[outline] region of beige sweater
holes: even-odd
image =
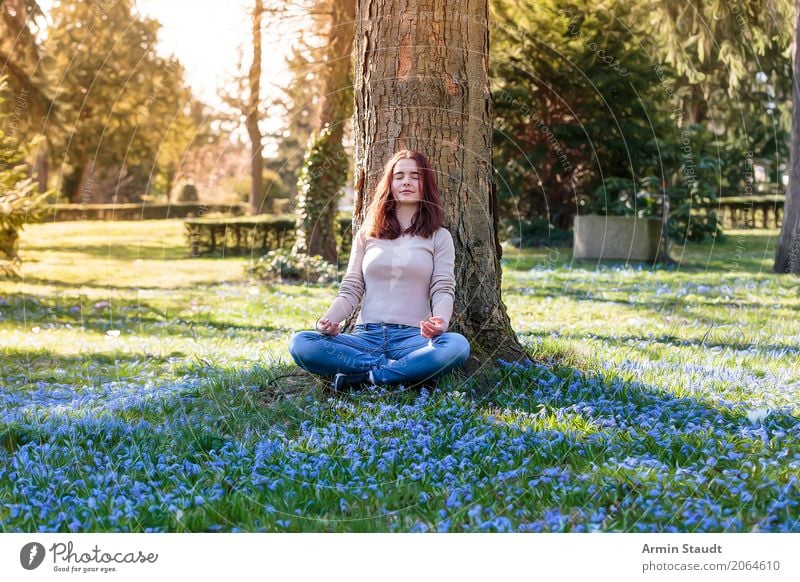
[[[365,236],[362,227],[354,239],[349,264],[336,297],[324,317],[332,321],[341,322],[353,313],[363,299],[363,304],[356,323],[396,323],[419,327],[421,321],[433,315],[443,317],[447,329],[452,315],[455,289],[454,264],[455,253],[452,237],[447,229],[439,228],[430,239],[415,235],[405,235],[393,240],[381,239]]]

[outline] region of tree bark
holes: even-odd
[[[245,125],[251,142],[252,151],[251,160],[251,189],[249,199],[249,207],[251,215],[262,212],[263,198],[263,170],[262,135],[258,125],[259,117],[262,38],[261,23],[264,10],[263,0],[255,0],[252,18],[253,52],[253,59],[249,71],[249,96],[247,108]]]
[[[387,160],[398,150],[406,148],[425,152],[437,173],[445,214],[445,226],[452,234],[456,251],[456,300],[450,330],[465,334],[473,349],[468,368],[470,372],[485,363],[491,366],[499,358],[515,362],[527,357],[512,328],[501,295],[501,249],[498,236],[498,208],[493,181],[491,96],[488,81],[488,0],[399,0],[393,3],[359,0],[356,32],[355,99],[355,160],[356,182],[354,230],[363,222],[365,211]]]
[[[78,202],[83,204],[106,203],[98,194],[95,187],[95,167],[93,159],[89,159],[87,154],[86,161],[82,164],[77,190],[77,194],[79,198]]]
[[[165,189],[167,200],[170,201],[173,199],[173,195],[172,191],[174,187],[175,182],[175,178],[177,173],[176,165],[170,164],[167,168],[165,173],[166,179]]]
[[[687,110],[687,119],[689,124],[699,124],[706,120],[707,114],[707,102],[708,98],[705,94],[703,88],[697,83],[691,85],[691,94],[688,99]]]
[[[334,0],[326,62],[323,65],[319,122],[315,136],[310,146],[298,184],[298,199],[297,203],[298,223],[294,252],[312,255],[319,255],[331,262],[337,262],[336,221],[340,188],[346,183],[347,169],[347,159],[342,143],[345,121],[352,116],[353,108],[352,77],[352,52],[355,20],[356,0]]]
[[[85,191],[89,169],[90,160],[88,154],[77,146],[77,152],[73,154],[75,159],[70,162],[71,171],[66,171],[61,183],[62,191],[63,196],[71,203],[78,204],[82,203],[86,204],[97,203],[93,198],[93,190]]]
[[[783,221],[774,266],[774,272],[784,274],[800,274],[800,56],[798,52],[798,41],[800,41],[800,0],[796,3],[795,28],[795,36],[793,46],[793,98],[792,123],[789,172],[789,182],[786,193]]]
[[[36,162],[36,173],[38,184],[38,192],[44,192],[47,190],[49,175],[49,160],[48,149],[45,141],[43,140],[38,150]]]

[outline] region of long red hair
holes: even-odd
[[[364,220],[364,231],[367,236],[393,240],[404,234],[402,227],[396,216],[397,203],[391,190],[394,168],[397,162],[403,159],[412,159],[416,162],[419,173],[422,197],[419,208],[409,228],[406,232],[426,238],[430,238],[436,230],[444,225],[444,213],[436,177],[426,156],[418,151],[410,150],[400,150],[386,164],[383,175],[376,188]]]

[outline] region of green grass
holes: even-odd
[[[537,363],[530,368],[500,367],[484,377],[450,376],[433,395],[389,390],[333,399],[320,380],[297,371],[285,348],[293,331],[310,328],[331,302],[336,287],[260,283],[247,278],[248,257],[191,258],[180,221],[59,223],[27,226],[22,239],[22,279],[0,282],[0,340],[3,399],[0,420],[0,531],[229,531],[405,531],[409,530],[630,531],[798,531],[798,512],[800,337],[798,280],[770,273],[777,231],[734,231],[714,244],[674,247],[674,267],[572,261],[570,248],[504,250],[503,294],[515,329]]]

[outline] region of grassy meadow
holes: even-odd
[[[22,279],[0,281],[0,531],[629,531],[800,531],[800,281],[770,273],[778,231],[730,231],[722,242],[673,247],[674,266],[572,261],[570,248],[505,249],[503,295],[515,328],[534,361],[529,365],[503,363],[482,376],[450,375],[433,393],[379,388],[345,398],[332,395],[322,381],[298,370],[285,348],[293,331],[310,328],[335,296],[336,286],[267,284],[247,278],[248,257],[190,258],[181,221],[55,223],[26,226],[22,240]]]

